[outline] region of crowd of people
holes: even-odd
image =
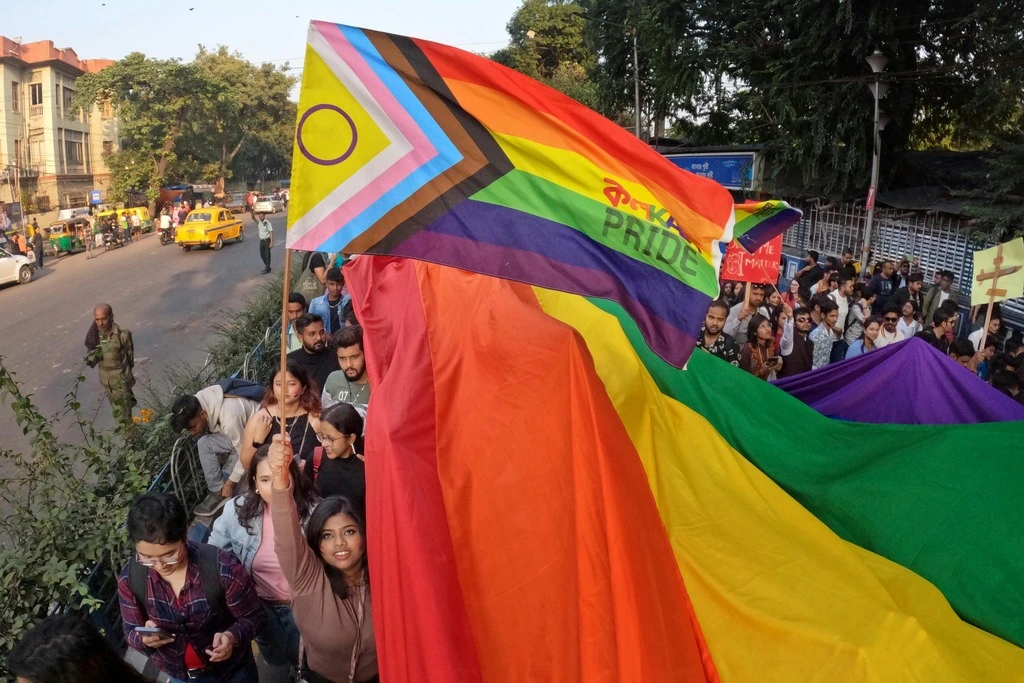
[[[767,381],[799,374],[916,337],[922,339],[1005,394],[1024,403],[1024,355],[1021,340],[1003,329],[1001,309],[996,303],[989,317],[985,306],[972,310],[971,333],[958,339],[955,331],[961,327],[958,294],[953,288],[954,274],[946,269],[938,271],[926,292],[924,275],[912,261],[881,261],[863,278],[858,271],[850,248],[839,257],[821,258],[817,252],[808,250],[804,264],[781,292],[772,284],[721,283],[721,297],[710,304],[697,344],[702,349]],[[982,329],[988,317],[988,334]]]

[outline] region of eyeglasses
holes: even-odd
[[[322,434],[318,433],[316,436],[320,442],[324,445],[330,445],[337,441],[343,440],[343,437],[332,437]]]
[[[886,322],[897,322],[899,318],[895,317],[885,317],[884,320]]]
[[[136,552],[136,558],[138,563],[143,566],[150,568],[154,567],[158,563],[168,567],[176,565],[180,563],[180,547],[178,550],[156,558],[146,557]]]

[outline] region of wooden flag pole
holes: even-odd
[[[282,287],[281,324],[281,339],[280,344],[279,371],[282,375],[282,387],[288,386],[285,375],[287,368],[288,340],[288,306],[290,283],[290,272],[291,250],[285,247],[284,254],[284,266]],[[286,420],[284,414],[284,401],[281,400],[281,434],[283,439],[287,439],[288,435],[285,427]],[[271,379],[273,391],[273,377]]]

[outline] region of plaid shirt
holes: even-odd
[[[185,582],[179,596],[175,597],[172,588],[151,568],[147,573],[147,603],[144,610],[140,608],[130,587],[127,566],[122,570],[118,582],[119,600],[124,632],[129,646],[152,658],[159,668],[173,678],[186,679],[185,653],[186,643],[190,643],[198,656],[210,666],[205,651],[211,647],[214,634],[221,631],[209,607],[200,579],[196,544],[187,542],[188,561]],[[212,665],[210,672],[223,680],[228,679],[245,661],[244,654],[249,651],[250,642],[266,623],[266,615],[251,578],[237,558],[229,552],[221,550],[218,555],[219,572],[227,606],[235,622],[226,630],[234,635],[237,642],[228,661]],[[149,648],[142,643],[141,636],[133,630],[149,619],[164,631],[177,636],[173,642],[158,648]]]

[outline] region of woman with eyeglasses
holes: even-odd
[[[861,338],[853,342],[848,349],[844,358],[848,359],[856,357],[872,351],[878,348],[877,341],[879,335],[882,327],[882,319],[877,316],[869,316],[863,323]]]
[[[234,553],[252,577],[267,616],[267,625],[256,638],[261,656],[270,666],[284,666],[297,662],[299,654],[299,634],[291,609],[292,594],[275,552],[275,533],[269,506],[272,483],[272,475],[268,458],[270,446],[265,445],[256,450],[247,472],[248,492],[230,500],[213,525],[209,543]],[[300,473],[298,465],[293,461],[290,468],[294,484],[292,490],[295,506],[303,525],[319,500]]]
[[[310,456],[318,444],[319,416],[321,409],[321,401],[319,389],[308,373],[296,363],[289,360],[283,373],[275,369],[259,410],[250,417],[245,427],[240,458],[243,467],[247,469],[256,450],[269,441],[272,434],[280,433],[282,421],[300,462]]]
[[[182,503],[170,493],[147,493],[135,500],[128,511],[127,530],[135,549],[135,556],[122,571],[118,580],[118,594],[124,634],[129,646],[147,656],[175,683],[187,680],[202,683],[241,683],[256,680],[258,675],[250,643],[266,624],[266,615],[251,578],[234,554],[209,545],[188,541],[189,520]]]
[[[275,531],[275,550],[293,594],[292,610],[302,639],[302,678],[309,683],[342,682],[370,683],[379,681],[366,550],[365,518],[361,507],[341,496],[329,496],[315,508],[307,524],[304,539],[292,490],[295,484],[292,465],[293,455],[290,441],[277,434],[273,438],[269,457],[272,474],[271,513]]]
[[[322,447],[314,450],[313,456],[303,462],[303,472],[308,481],[312,481],[316,489],[322,496],[341,495],[359,504],[365,504],[365,469],[363,456],[355,451],[363,429],[363,419],[355,407],[347,403],[336,403],[325,410],[319,420],[320,428],[319,437]]]

